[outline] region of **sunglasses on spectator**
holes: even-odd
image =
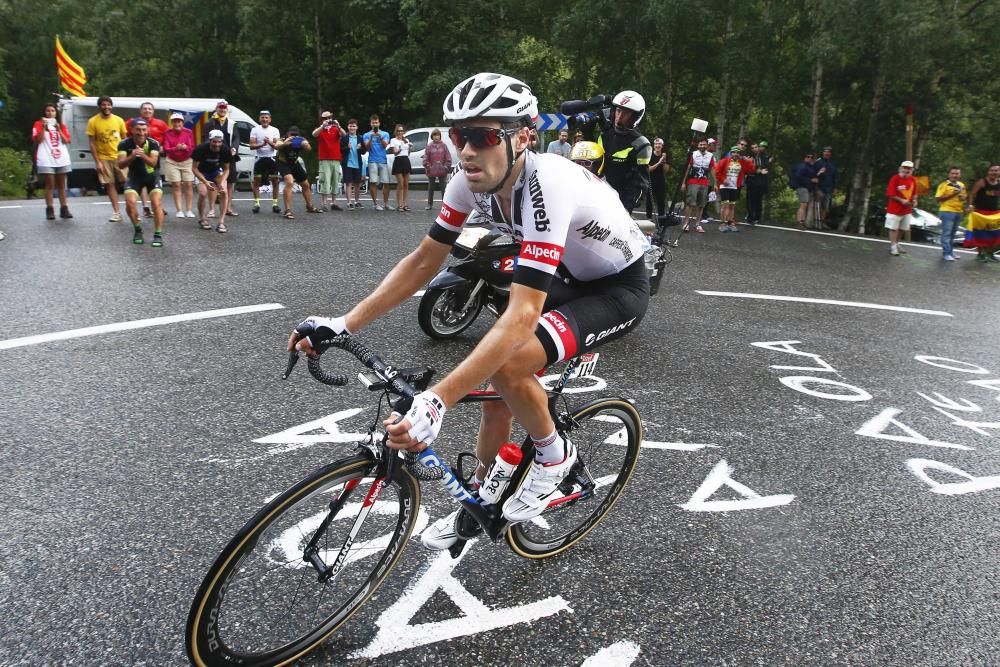
[[[448,133],[451,140],[459,150],[464,149],[466,143],[471,143],[475,149],[480,150],[490,147],[497,146],[501,143],[503,139],[512,132],[501,128],[473,127],[451,127]]]

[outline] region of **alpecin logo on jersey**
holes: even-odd
[[[596,220],[592,220],[582,227],[575,230],[583,232],[583,239],[592,238],[598,241],[603,241],[607,239],[611,232],[609,228],[601,227]]]
[[[521,259],[536,261],[553,266],[558,266],[563,249],[560,245],[527,241],[522,244],[520,256]]]
[[[443,203],[439,215],[439,219],[444,223],[450,226],[456,227],[460,227],[467,217],[467,214],[462,213],[452,208],[448,205]]]
[[[538,178],[537,172],[533,172],[530,177],[528,183],[528,190],[534,211],[533,215],[535,223],[535,229],[539,232],[548,232],[550,224],[544,207],[544,199]]]

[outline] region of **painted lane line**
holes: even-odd
[[[597,653],[583,662],[581,667],[627,667],[633,664],[638,657],[641,651],[641,647],[633,642],[626,641],[622,641],[602,649]]]
[[[757,224],[755,227],[774,230],[833,237],[852,240],[889,244],[891,242],[887,239],[877,238],[840,233],[808,229],[804,230],[800,230],[796,228],[773,225]],[[911,242],[900,242],[900,245],[917,248],[940,250],[940,246],[923,244]],[[966,250],[959,248],[955,248],[954,251],[969,254],[975,254],[976,250]],[[741,225],[746,225],[746,223],[737,223]]]
[[[9,205],[7,206],[0,206],[0,209],[18,209],[23,207],[20,205]]]
[[[0,350],[32,345],[61,340],[150,327],[183,322],[280,309],[286,308],[281,304],[271,303],[206,311],[124,322],[18,338],[0,341]]]
[[[776,295],[695,290],[697,294],[713,296],[795,302],[836,305],[860,308],[885,310],[938,316],[953,317],[951,313],[941,311],[859,302]]]
[[[643,440],[641,443],[642,448],[665,450],[684,451],[692,452],[701,450],[707,448],[718,448],[720,445],[704,443],[663,442]]]

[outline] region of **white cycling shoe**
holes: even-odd
[[[460,510],[457,510],[452,513],[428,526],[421,534],[421,542],[424,547],[430,550],[437,551],[448,549],[458,541],[459,537],[456,530],[456,523]]]
[[[566,455],[562,462],[543,464],[534,460],[520,489],[503,504],[503,515],[511,524],[527,521],[541,514],[546,508],[551,497],[577,460],[577,449],[569,440],[565,440]]]

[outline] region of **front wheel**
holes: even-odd
[[[289,664],[311,651],[345,623],[379,587],[398,560],[416,524],[420,499],[419,483],[401,467],[392,481],[374,477],[379,468],[369,455],[357,455],[322,468],[271,501],[251,519],[227,545],[208,572],[192,604],[186,630],[186,648],[193,665],[209,667],[240,664],[256,666]]]
[[[450,339],[460,334],[473,323],[483,306],[484,300],[481,289],[469,303],[471,285],[464,282],[460,284],[428,289],[421,298],[418,311],[418,321],[421,328],[430,338],[441,339]]]
[[[526,558],[541,559],[562,552],[580,540],[601,522],[621,495],[637,464],[642,437],[641,419],[635,407],[625,399],[605,398],[588,403],[572,414],[566,434],[578,450],[578,459],[543,513],[530,521],[512,525],[507,533],[508,544],[518,554]]]

